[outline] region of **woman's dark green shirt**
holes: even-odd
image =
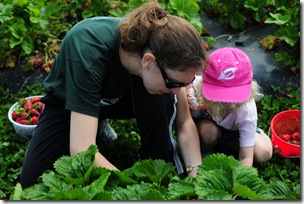
[[[121,96],[130,88],[130,79],[129,74],[126,69],[122,66],[119,56],[120,34],[119,36],[118,26],[122,19],[113,17],[96,17],[84,20],[75,25],[66,35],[61,44],[60,51],[50,72],[43,84],[47,91],[65,102],[65,108],[69,110],[96,117],[98,117],[100,106],[113,104],[118,101]]]

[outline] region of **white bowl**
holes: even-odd
[[[26,125],[18,123],[12,119],[12,113],[15,109],[19,107],[20,105],[17,101],[16,103],[12,105],[8,112],[8,117],[10,121],[13,125],[15,132],[21,136],[21,137],[25,137],[32,136],[33,132],[37,125]],[[34,97],[43,97],[41,96],[32,96],[24,98],[28,101],[29,101]]]

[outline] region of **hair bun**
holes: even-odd
[[[168,14],[165,10],[159,9],[161,10],[157,10],[156,13],[156,17],[159,21],[160,20],[167,16]]]

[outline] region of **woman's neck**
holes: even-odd
[[[141,76],[141,69],[142,71],[141,63],[140,59],[137,53],[128,52],[124,51],[120,46],[119,51],[120,59],[123,66],[130,74],[135,74],[133,75]]]

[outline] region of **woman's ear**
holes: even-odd
[[[142,58],[142,64],[144,69],[149,69],[149,68],[155,61],[155,57],[152,53],[148,53],[148,52],[144,54]]]

